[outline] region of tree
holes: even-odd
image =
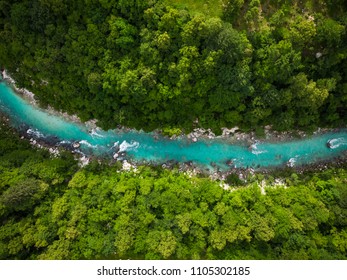
[[[300,126],[306,126],[317,122],[319,114],[318,110],[322,105],[329,95],[329,91],[333,90],[335,86],[335,82],[334,79],[323,79],[316,82],[308,80],[305,74],[301,73],[291,79],[291,84],[289,88],[292,96],[292,105],[294,109],[297,113],[297,121]]]
[[[292,77],[295,72],[302,68],[301,60],[301,56],[299,52],[295,51],[292,46],[291,42],[283,40],[278,43],[269,45],[256,51],[256,60],[254,64],[254,73],[259,79],[263,79],[270,83],[276,82],[283,83],[287,82],[290,77]]]
[[[330,48],[334,48],[339,47],[342,42],[342,38],[345,33],[345,27],[334,20],[332,19],[327,18],[325,19],[319,20],[317,26],[317,36],[319,41],[324,44],[328,47]]]
[[[41,182],[32,178],[30,178],[24,181],[21,181],[11,186],[1,195],[0,199],[0,203],[4,205],[9,211],[14,210],[14,211],[27,210],[31,208],[41,197],[45,190],[46,190],[47,186]]]

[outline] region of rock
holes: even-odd
[[[84,155],[81,157],[80,156],[79,162],[79,166],[82,167],[88,165],[90,161],[90,159]]]
[[[123,167],[122,165],[123,170],[128,171],[130,171],[132,167],[132,165],[125,160],[123,162]]]
[[[162,165],[165,165],[165,168],[172,168],[179,163],[175,160],[169,160]]]
[[[317,59],[321,57],[322,57],[323,54],[319,52],[317,52],[315,56],[316,56]]]
[[[74,149],[75,147],[75,149],[80,147],[80,143],[79,142],[74,142],[72,145]]]

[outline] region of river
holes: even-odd
[[[190,162],[203,169],[216,170],[226,170],[232,168],[263,168],[287,165],[296,166],[314,163],[325,160],[330,160],[341,155],[347,148],[347,131],[332,132],[304,138],[299,140],[275,143],[258,141],[251,145],[232,143],[222,138],[212,139],[200,139],[195,143],[184,137],[172,140],[149,133],[131,130],[130,131],[114,130],[104,131],[98,128],[90,129],[86,125],[67,120],[61,116],[52,114],[33,105],[19,95],[5,82],[0,82],[0,111],[10,117],[10,124],[16,128],[22,130],[34,139],[48,142],[52,145],[67,147],[87,156],[122,159],[129,159],[135,162],[142,162],[161,164],[169,161],[182,163]],[[328,140],[331,147],[327,147]]]

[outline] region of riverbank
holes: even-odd
[[[283,167],[290,163],[295,168],[302,165],[295,163],[297,152],[286,153],[281,146],[288,147],[292,150],[297,148],[301,145],[300,157],[305,155],[310,147],[297,143],[290,145],[291,141],[300,139],[304,142],[311,142],[310,138],[305,133],[300,131],[279,133],[272,130],[270,126],[265,127],[263,137],[258,137],[254,132],[246,133],[237,128],[224,128],[221,136],[214,135],[211,130],[206,130],[198,128],[188,135],[180,135],[174,139],[163,136],[158,130],[148,134],[126,128],[122,128],[107,132],[99,130],[94,119],[91,125],[92,129],[75,117],[59,112],[48,110],[37,110],[37,105],[33,105],[32,110],[17,97],[13,96],[9,103],[18,120],[26,120],[28,116],[32,114],[36,116],[31,121],[31,125],[26,127],[23,123],[22,133],[34,144],[43,145],[39,142],[44,141],[51,149],[57,145],[67,149],[81,158],[85,157],[98,159],[105,158],[106,152],[111,164],[115,162],[121,162],[124,166],[124,170],[135,169],[137,165],[160,165],[164,168],[174,168],[193,176],[208,176],[212,179],[227,180],[229,175],[236,173],[243,180],[248,173],[265,171],[278,168],[271,165]],[[328,152],[326,145],[327,135],[314,144],[330,158],[329,154],[337,154]],[[116,142],[126,150],[127,156],[120,156],[115,148]],[[37,125],[46,132],[45,136],[35,135],[35,130],[30,128]],[[313,134],[323,134],[331,131],[335,132],[338,130],[320,129]],[[99,156],[90,156],[95,152],[85,153],[86,149],[97,149]],[[58,116],[70,123],[51,119],[48,115]],[[321,156],[316,152],[311,152],[313,161]],[[275,147],[269,143],[282,143]],[[70,129],[72,129],[74,133],[64,133]],[[135,148],[136,152],[127,151]],[[342,133],[344,140],[346,135]],[[11,94],[5,96],[10,98]],[[79,128],[76,124],[82,125]],[[312,161],[310,156],[308,161]],[[18,112],[17,108],[21,108]]]
[[[332,132],[337,132],[345,128],[317,128],[317,130],[310,132],[300,130],[296,130],[280,132],[272,129],[271,124],[260,128],[263,130],[263,135],[259,136],[255,131],[245,132],[237,126],[232,128],[222,127],[222,132],[220,136],[212,132],[212,129],[196,128],[191,132],[187,134],[174,135],[169,138],[160,128],[152,131],[153,137],[159,137],[168,138],[172,140],[185,138],[193,142],[196,142],[200,140],[211,140],[220,139],[232,144],[239,144],[250,145],[264,141],[273,143],[298,140],[315,135],[317,135]],[[66,120],[79,124],[87,126],[88,129],[101,130],[101,128],[97,126],[97,120],[94,119],[84,122],[76,115],[71,115],[65,112],[55,110],[53,107],[49,106],[44,110],[50,114],[64,118]],[[21,95],[33,105],[39,107],[34,93],[26,89],[17,87],[15,81],[7,71],[3,68],[2,73],[3,80],[7,82],[15,91]],[[125,126],[117,125],[116,129],[122,132],[136,131],[137,130]],[[199,121],[197,119],[194,124],[199,125]]]
[[[244,132],[238,127],[228,128],[222,127],[222,135],[215,135],[210,129],[198,128],[195,129],[190,133],[186,135],[182,135],[179,137],[186,137],[192,141],[192,142],[196,142],[200,140],[207,140],[220,139],[224,141],[227,141],[231,144],[243,144],[249,146],[256,143],[266,142],[269,143],[285,142],[298,140],[317,135],[329,133],[336,133],[346,128],[317,128],[315,131],[311,132],[299,130],[286,131],[282,132],[273,130],[271,125],[267,125],[261,128],[265,133],[261,136],[257,135],[255,131],[248,132]],[[174,136],[169,139],[175,139],[178,137]]]
[[[7,73],[6,69],[3,69],[1,72],[1,77],[3,81],[4,81],[12,87],[15,91],[21,95],[33,105],[37,106],[37,104],[34,93],[24,88],[21,88],[17,87],[15,80],[11,77],[9,73]]]

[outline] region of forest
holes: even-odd
[[[345,167],[332,167],[324,171],[299,174],[290,168],[284,174],[270,175],[256,174],[247,178],[247,183],[241,181],[226,190],[220,186],[220,182],[201,177],[191,177],[178,171],[146,166],[139,167],[137,171],[120,171],[119,166],[94,162],[80,169],[70,153],[63,153],[57,157],[50,155],[47,150],[32,148],[27,139],[22,139],[6,125],[2,125],[0,131],[0,259],[198,259],[347,259],[347,172]]]
[[[100,127],[107,129],[121,126],[152,131],[156,129],[187,133],[197,126],[211,129],[218,134],[222,127],[238,126],[244,131],[256,130],[268,124],[280,132],[296,129],[311,131],[319,127],[345,127],[347,114],[347,7],[344,0],[309,0],[305,1],[269,0],[214,0],[206,1],[188,0],[0,0],[0,67],[8,71],[19,87],[31,90],[42,107],[50,105],[57,110],[78,115],[82,121],[96,119]],[[292,168],[252,174],[242,179],[230,176],[225,183],[203,175],[191,176],[174,168],[166,169],[159,166],[138,166],[137,170],[124,171],[119,164],[96,160],[82,168],[70,152],[61,150],[59,155],[51,155],[47,149],[38,149],[9,126],[4,116],[0,116],[0,259],[211,259],[347,259],[347,166],[330,164],[327,169],[298,171]]]
[[[220,133],[220,128],[238,126],[248,131],[271,123],[277,130],[303,129],[311,130],[319,126],[330,127],[343,127],[346,121],[347,63],[346,7],[344,0],[334,1],[311,0],[303,1],[271,0],[245,0],[202,1],[110,0],[1,0],[0,5],[0,62],[13,76],[20,86],[33,90],[42,106],[49,105],[65,112],[76,114],[84,120],[97,119],[99,125],[105,129],[114,128],[118,125],[150,131],[155,129],[180,130],[188,134],[197,122],[200,127],[212,128],[215,133]]]

